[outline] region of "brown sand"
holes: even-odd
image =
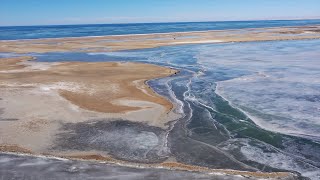
[[[30,150],[20,147],[17,145],[0,145],[0,151],[3,152],[9,152],[22,153],[31,154],[32,152]]]
[[[31,57],[17,57],[13,58],[0,58],[0,145],[17,145],[23,149],[27,149],[35,153],[46,153],[47,149],[54,144],[56,135],[59,131],[61,123],[73,123],[90,121],[96,119],[101,119],[110,120],[119,118],[151,125],[163,128],[167,128],[167,123],[175,118],[171,111],[173,106],[169,100],[156,94],[145,82],[150,79],[163,77],[177,73],[176,70],[149,64],[108,62],[90,63],[79,62],[49,63],[33,62]]]
[[[291,177],[294,175],[288,172],[273,172],[269,173],[261,172],[251,172],[234,170],[222,169],[213,169],[205,167],[189,165],[175,162],[166,162],[158,164],[140,164],[132,163],[120,160],[117,160],[111,157],[107,156],[103,156],[98,153],[93,153],[95,154],[81,154],[69,156],[64,156],[64,158],[72,159],[91,160],[107,162],[111,163],[115,163],[123,165],[138,167],[155,168],[163,168],[173,170],[180,170],[196,172],[211,173],[221,173],[229,175],[238,175],[257,178],[267,178],[265,179],[274,178],[280,178]]]
[[[80,85],[81,87],[77,88],[73,87],[69,90],[58,88],[60,95],[70,101],[74,104],[82,108],[93,111],[111,113],[121,113],[141,109],[141,107],[134,107],[116,103],[115,100],[119,99],[123,99],[147,101],[153,102],[161,105],[165,107],[168,112],[172,107],[172,105],[169,101],[153,92],[145,83],[132,83],[135,81],[139,81],[144,82],[151,79],[167,76],[176,73],[177,71],[170,69],[149,64],[108,62],[100,63],[84,63],[80,62],[64,63],[53,66],[46,70],[40,70],[25,71],[20,69],[26,66],[16,62],[22,62],[23,59],[29,59],[29,57],[20,57],[18,58],[11,58],[0,59],[0,70],[6,70],[6,73],[0,73],[0,77],[2,84],[11,84],[20,85],[27,84],[31,85],[38,84],[56,84],[62,82],[66,84],[75,85]],[[18,68],[22,71],[9,71],[11,70],[17,70]]]
[[[15,58],[1,58],[0,65],[0,71],[4,71],[11,70],[20,69],[25,67],[26,66],[22,64],[18,64],[27,60],[31,60],[34,58],[30,57],[17,57]]]

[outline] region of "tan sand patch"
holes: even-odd
[[[25,63],[31,57],[15,57],[13,58],[4,58],[0,59],[0,69],[6,72],[0,72],[0,107],[1,111],[0,118],[0,144],[7,145],[17,145],[25,148],[35,153],[46,153],[47,149],[53,145],[55,139],[55,135],[59,133],[61,124],[66,123],[73,123],[89,121],[99,119],[109,120],[120,119],[124,119],[136,122],[140,122],[163,128],[167,128],[166,123],[174,119],[169,113],[173,105],[165,98],[160,96],[144,83],[147,80],[171,75],[177,72],[176,70],[148,64],[107,62],[95,63],[74,62],[45,64],[45,69],[36,62],[29,61]]]

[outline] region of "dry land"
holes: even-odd
[[[21,57],[17,58],[6,58],[0,59],[0,88],[1,92],[0,97],[0,131],[1,135],[0,144],[18,145],[31,151],[42,152],[51,145],[55,134],[59,131],[59,124],[68,122],[73,123],[88,121],[95,119],[126,119],[135,122],[140,122],[158,127],[165,128],[167,122],[173,119],[169,117],[172,105],[168,100],[152,91],[149,86],[145,84],[147,80],[171,75],[177,72],[176,70],[148,64],[107,62],[103,63],[80,63],[76,62],[62,63],[44,63],[32,62],[32,57]]]

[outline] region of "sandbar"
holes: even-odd
[[[320,25],[314,25],[312,26],[282,27],[266,28],[230,29],[232,30],[214,30],[208,31],[186,32],[163,33],[149,34],[125,35],[98,36],[88,37],[58,38],[24,40],[18,40],[0,41],[0,52],[30,53],[31,52],[39,53],[54,52],[67,52],[71,51],[84,52],[106,52],[122,50],[140,49],[174,45],[194,44],[211,43],[234,42],[268,41],[279,40],[292,40],[315,39],[320,39]]]

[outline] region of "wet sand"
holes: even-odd
[[[291,40],[314,39],[320,39],[320,25],[315,25],[313,26],[287,27],[265,28],[246,29],[224,30],[203,31],[197,32],[166,33],[152,34],[128,35],[103,36],[99,37],[88,37],[66,38],[46,39],[24,40],[0,41],[0,52],[9,52],[24,53],[35,52],[39,53],[50,52],[66,52],[71,51],[94,52],[106,52],[111,51],[135,49],[152,48],[162,46],[190,44],[210,43],[233,42],[269,41],[274,40]]]

